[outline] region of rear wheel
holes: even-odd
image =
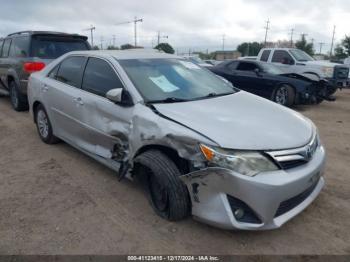
[[[173,161],[168,158],[165,154],[157,150],[150,150],[138,156],[135,160],[135,167],[134,172],[143,185],[147,193],[152,206],[155,212],[161,217],[171,221],[175,221],[183,219],[190,214],[190,198],[186,187],[179,177],[181,173]]]
[[[19,111],[24,111],[28,110],[28,103],[26,95],[21,94],[17,85],[14,80],[9,83],[9,87],[11,104],[14,110]]]
[[[293,105],[294,103],[295,97],[295,93],[294,89],[291,86],[284,84],[275,89],[273,96],[273,101],[279,104],[289,107]]]
[[[44,143],[51,144],[55,144],[59,142],[59,140],[55,135],[54,137],[53,132],[51,124],[46,111],[44,107],[40,105],[36,108],[35,113],[35,120],[37,127],[38,132],[41,139]]]

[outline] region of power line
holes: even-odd
[[[266,22],[266,26],[263,28],[267,31],[265,31],[265,36],[264,45],[266,48],[267,39],[267,35],[270,28],[269,25],[270,25],[270,21],[269,18]]]
[[[96,28],[92,25],[91,24],[90,28],[85,29],[82,31],[90,31],[91,37],[91,46],[93,47],[94,46],[93,39],[93,32]]]

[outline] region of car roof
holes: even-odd
[[[73,36],[81,38],[85,38],[83,39],[87,40],[87,38],[86,36],[72,33],[68,33],[52,31],[36,31],[26,30],[28,31],[23,31],[12,33],[7,35],[7,37],[19,36],[26,35],[47,35],[64,36]]]
[[[126,50],[101,50],[79,51],[74,51],[67,54],[68,55],[75,55],[94,56],[98,56],[102,57],[109,58],[113,57],[118,60],[135,59],[158,59],[175,58],[179,59],[183,58],[175,55],[169,54],[155,50],[139,49],[128,49]]]

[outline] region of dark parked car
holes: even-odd
[[[327,88],[328,82],[313,75],[302,75],[290,73],[288,74],[283,73],[279,68],[271,64],[256,61],[236,60],[226,61],[216,66],[208,69],[231,82],[235,87],[252,93],[274,101],[277,103],[287,106],[291,106],[294,104],[298,104],[319,103],[325,99],[329,100],[327,93]]]
[[[23,111],[28,109],[27,94],[27,84],[29,75],[34,72],[42,69],[53,60],[62,55],[68,52],[78,50],[87,50],[91,49],[86,36],[74,34],[69,34],[56,32],[36,31],[24,31],[11,34],[0,40],[0,94],[6,94],[10,95],[12,107],[17,111]]]

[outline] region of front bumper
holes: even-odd
[[[282,170],[262,173],[254,177],[245,176],[229,170],[218,168],[209,168],[191,173],[180,177],[186,184],[192,199],[192,213],[194,218],[211,225],[225,229],[264,230],[278,228],[301,212],[317,197],[324,185],[324,180],[322,176],[325,162],[325,152],[323,147],[319,145],[312,159],[304,165],[286,170]],[[235,217],[232,206],[229,201],[230,196],[243,202],[250,208],[258,219],[258,223],[241,222]],[[285,204],[296,199],[298,200],[297,205],[293,205],[283,211]]]

